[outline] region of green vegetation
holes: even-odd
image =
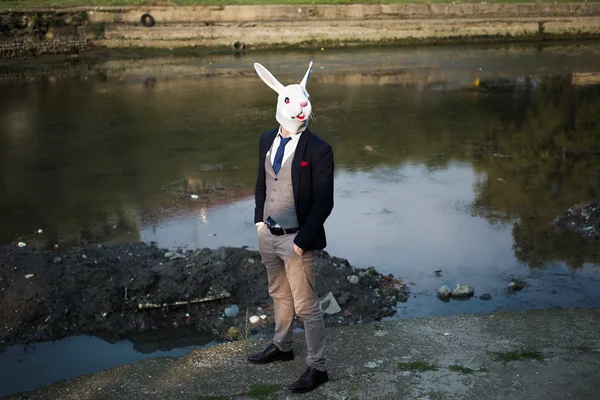
[[[262,385],[252,385],[248,392],[248,396],[261,399],[267,399],[273,397],[276,393],[279,387],[278,385],[274,384],[264,384]]]
[[[345,4],[431,4],[452,3],[454,0],[366,0],[360,1],[350,0],[271,0],[249,0],[245,1],[229,0],[177,0],[163,1],[141,0],[0,0],[0,9],[7,8],[46,7],[100,6],[143,5],[229,5],[286,4],[306,4],[310,5]],[[491,0],[487,3],[533,3],[540,1],[526,0]],[[456,3],[480,3],[480,0],[468,0],[466,1],[459,1]],[[543,0],[540,2],[549,3],[554,3],[554,0]],[[556,0],[560,3],[572,2],[570,0]]]
[[[476,371],[470,368],[458,365],[452,365],[448,367],[449,370],[454,372],[458,372],[466,374],[470,374]]]
[[[398,363],[398,369],[406,371],[419,372],[434,371],[438,371],[438,366],[424,362],[418,361],[413,362],[403,363]]]
[[[493,352],[493,357],[495,361],[499,361],[505,363],[512,361],[522,361],[532,359],[540,361],[543,360],[542,354],[537,351],[527,350],[518,350],[520,351],[502,352]]]

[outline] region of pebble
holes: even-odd
[[[56,265],[57,264],[62,262],[62,259],[59,257],[55,257],[53,261]]]
[[[509,289],[512,291],[517,291],[523,289],[525,285],[524,282],[518,281],[513,281],[509,283]]]
[[[470,287],[471,286],[461,284],[457,284],[455,288],[451,293],[451,296],[456,297],[468,297],[473,295],[474,293],[474,288]]]
[[[260,321],[260,317],[258,316],[251,316],[249,319],[250,323],[255,324],[259,322]]]
[[[437,293],[437,297],[441,299],[447,299],[449,298],[451,294],[451,290],[450,289],[447,285],[444,285],[439,288]]]
[[[360,280],[358,276],[354,275],[350,276],[347,277],[349,278],[347,278],[350,283],[354,285],[358,284]]]
[[[492,298],[491,294],[487,293],[484,294],[479,297],[482,300],[491,300]]]
[[[27,279],[33,278],[35,275],[36,274],[26,274],[25,277]]]
[[[224,310],[225,316],[229,318],[233,318],[236,317],[239,312],[239,306],[234,304],[228,307]]]

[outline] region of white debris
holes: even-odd
[[[335,298],[333,294],[334,293],[329,292],[325,298],[320,302],[323,313],[327,315],[333,315],[338,313],[341,312],[341,308]]]
[[[260,317],[255,315],[256,316],[251,316],[249,319],[250,323],[255,324],[256,324],[260,321]]]

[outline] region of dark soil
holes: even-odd
[[[247,315],[266,315],[259,325],[251,325],[250,333],[265,332],[272,329],[272,301],[268,294],[266,273],[258,252],[237,248],[204,249],[170,254],[152,244],[137,243],[108,246],[94,246],[73,250],[38,250],[30,246],[20,247],[16,244],[0,246],[0,346],[58,339],[71,335],[88,334],[102,337],[112,341],[130,337],[142,332],[183,330],[210,332],[217,338],[226,339],[228,330],[235,325],[243,332]],[[340,313],[326,317],[326,324],[350,324],[377,320],[394,314],[394,304],[407,299],[407,290],[403,284],[389,276],[383,276],[372,269],[355,269],[346,260],[330,256],[325,252],[319,252],[315,259],[318,295],[322,298],[332,291],[342,308]],[[230,294],[229,298],[176,306],[169,305],[179,301],[186,302],[208,296],[221,294],[226,291]],[[234,304],[238,305],[240,310],[236,318],[224,318],[224,308]],[[360,282],[356,285],[348,283],[348,275],[360,275]],[[140,309],[139,304],[159,304],[158,308]]]
[[[556,224],[574,232],[588,240],[596,242],[596,241],[600,240],[600,198],[591,202],[584,204],[575,206],[556,218]]]

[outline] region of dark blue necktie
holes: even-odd
[[[281,138],[281,140],[275,156],[275,161],[274,159],[273,167],[275,174],[279,174],[278,173],[281,168],[286,144],[291,140],[291,136],[286,138]]]

